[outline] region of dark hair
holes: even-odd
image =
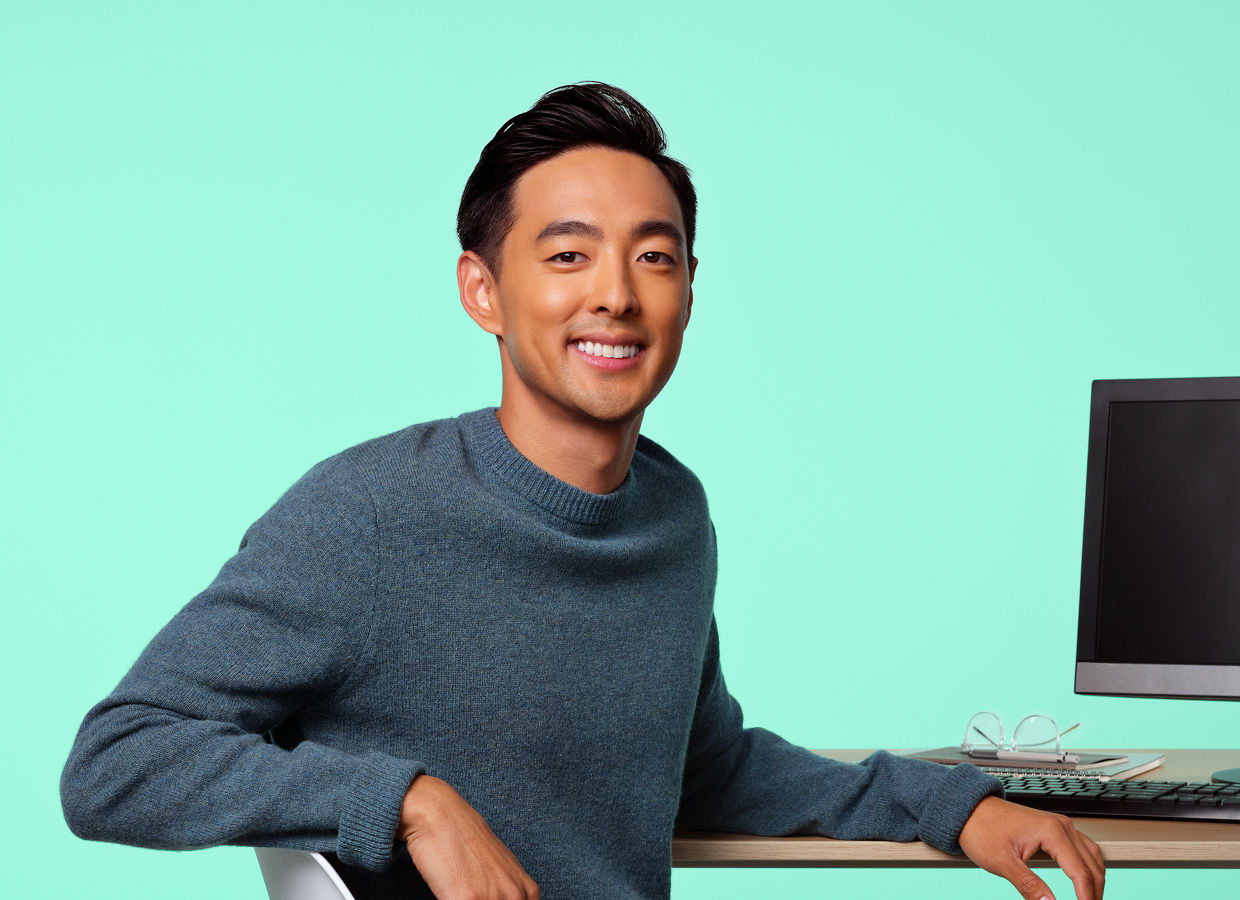
[[[598,82],[586,82],[558,87],[544,94],[531,109],[509,119],[484,148],[463,192],[457,218],[457,233],[463,250],[475,250],[494,273],[498,273],[499,249],[514,223],[512,192],[517,179],[528,169],[565,152],[587,146],[599,146],[630,152],[651,160],[666,177],[679,202],[686,229],[686,250],[692,259],[697,202],[689,171],[682,163],[665,155],[666,136],[658,122],[642,104],[620,88]]]

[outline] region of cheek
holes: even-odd
[[[533,290],[522,305],[523,318],[531,329],[537,328],[545,332],[549,329],[561,329],[569,323],[581,306],[582,291],[572,278],[561,277],[545,279],[534,285]]]
[[[687,295],[677,292],[667,297],[661,308],[659,327],[661,331],[670,334],[674,333],[678,338],[684,331],[688,323],[690,311],[690,307]]]
[[[682,335],[678,334],[668,342],[667,365],[669,369],[675,366],[682,351],[683,340]]]
[[[507,298],[504,317],[506,334],[514,338],[519,338],[525,341],[536,340],[547,336],[549,330],[561,327],[573,313],[566,286],[553,279],[543,281],[534,281],[520,296]]]
[[[558,307],[550,303],[540,303],[536,308],[525,307],[519,316],[515,316],[510,319],[505,341],[510,355],[515,365],[531,377],[536,377],[535,369],[551,369],[567,364],[568,340],[567,323],[571,320]]]

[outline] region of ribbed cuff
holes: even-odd
[[[961,763],[951,768],[932,793],[918,822],[918,837],[928,844],[949,853],[960,854],[959,836],[968,818],[981,800],[988,796],[1003,794],[1001,781],[967,763]]]
[[[363,757],[359,771],[349,786],[339,828],[337,855],[342,863],[358,866],[374,871],[387,869],[392,860],[402,801],[413,779],[425,771],[419,764],[376,753],[370,753]]]

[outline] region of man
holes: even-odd
[[[214,582],[159,634],[113,693],[88,714],[64,772],[61,794],[72,829],[83,836],[172,849],[230,843],[295,847],[333,852],[358,897],[667,897],[672,827],[927,841],[1011,879],[1029,900],[1050,894],[1022,862],[1041,846],[1059,860],[1083,900],[1100,897],[1104,870],[1098,848],[1062,818],[1022,809],[997,798],[998,783],[970,766],[949,768],[878,754],[858,766],[824,760],[761,729],[746,729],[723,680],[712,612],[716,548],[701,485],[670,454],[638,434],[644,412],[674,370],[692,307],[696,199],[686,169],[666,156],[659,124],[632,97],[604,84],[559,88],[507,123],[484,150],[461,198],[458,284],[464,310],[498,342],[502,372],[501,406],[411,428],[356,446],[316,466],[253,526]],[[302,738],[286,750],[259,737],[277,726]]]

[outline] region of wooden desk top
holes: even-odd
[[[768,837],[699,832],[679,832],[673,840],[673,865],[680,867],[967,867],[973,864],[963,857],[946,854],[922,842],[846,841],[820,837]],[[1240,823],[1076,817],[1073,824],[1099,844],[1109,868],[1240,868]],[[1134,779],[1204,781],[1216,770],[1240,765],[1240,750],[1182,749],[1132,752],[1162,752],[1168,757],[1163,765]],[[873,751],[852,749],[814,751],[843,761],[859,761]],[[1056,864],[1042,852],[1029,861],[1032,867],[1050,867]]]

